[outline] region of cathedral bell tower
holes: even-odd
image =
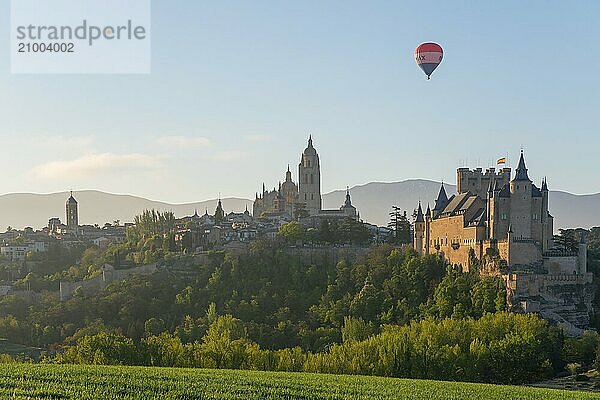
[[[299,166],[299,173],[298,177],[299,183],[299,202],[306,204],[306,210],[310,216],[319,214],[322,208],[320,177],[320,168],[319,157],[313,145],[312,136],[308,139],[308,146],[304,151]]]

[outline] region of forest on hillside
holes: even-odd
[[[15,343],[47,349],[43,362],[205,367],[343,373],[509,383],[532,382],[555,376],[566,370],[579,371],[594,364],[599,341],[597,333],[589,332],[581,339],[566,338],[562,331],[536,316],[505,313],[506,295],[503,281],[496,277],[480,277],[476,270],[466,273],[433,255],[420,257],[411,248],[390,244],[373,246],[366,255],[353,262],[341,261],[334,265],[324,262],[305,263],[301,258],[290,257],[284,231],[278,238],[255,240],[243,254],[212,252],[202,264],[193,256],[170,251],[171,238],[153,226],[130,233],[128,242],[103,251],[93,247],[82,249],[79,257],[70,253],[62,254],[66,259],[79,258],[80,262],[61,269],[57,266],[43,275],[29,275],[20,284],[40,289],[40,302],[30,303],[14,295],[0,298],[0,337]],[[80,293],[62,303],[48,290],[59,280],[88,279],[97,275],[103,262],[117,258],[136,260],[159,260],[165,267],[155,274],[135,277],[112,284],[98,294],[87,297]],[[589,264],[591,272],[600,272],[600,228],[589,232],[590,251]],[[564,231],[565,238],[577,232]]]

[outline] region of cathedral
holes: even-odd
[[[271,191],[266,189],[263,183],[262,194],[256,193],[253,209],[254,218],[272,215],[286,215],[289,219],[316,220],[323,218],[350,218],[358,221],[358,214],[356,209],[352,204],[349,191],[347,189],[345,202],[339,209],[329,210],[323,210],[322,206],[320,165],[319,156],[313,145],[312,135],[308,140],[308,144],[302,154],[298,168],[298,185],[293,180],[289,165],[286,174],[285,181]]]

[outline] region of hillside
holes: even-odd
[[[184,204],[171,204],[129,195],[120,195],[91,190],[76,192],[75,196],[79,202],[80,224],[101,224],[114,221],[129,222],[144,209],[169,210],[174,211],[177,217],[192,215],[196,209],[200,215],[206,211],[213,213],[217,203],[217,199]],[[353,203],[360,212],[363,220],[380,225],[386,225],[389,218],[388,214],[393,204],[410,211],[415,208],[420,199],[423,203],[424,207],[435,200],[441,183],[428,180],[408,180],[390,183],[374,182],[350,188]],[[28,226],[39,228],[46,225],[49,218],[57,216],[64,220],[64,209],[67,192],[48,194],[8,194],[0,196],[0,230],[10,226],[17,228]],[[555,218],[555,228],[572,227],[580,227],[589,228],[600,225],[600,194],[586,195],[576,195],[559,191],[550,191],[550,210]],[[243,212],[246,206],[251,210],[252,200],[240,198],[225,198],[223,204],[226,212],[234,211]],[[323,208],[338,208],[344,202],[345,190],[338,190],[323,195]],[[456,191],[455,185],[445,184],[448,195]]]
[[[429,399],[434,400],[500,399],[509,400],[546,399],[550,400],[591,399],[599,397],[591,393],[532,388],[519,386],[501,386],[495,385],[372,377],[247,371],[134,367],[123,367],[60,365],[0,365],[0,397],[20,399],[32,398],[41,399],[105,399],[109,398],[132,399],[250,399],[349,399],[396,400]]]

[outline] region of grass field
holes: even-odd
[[[65,366],[13,364],[0,365],[0,399],[226,399],[256,400],[261,399],[437,399],[441,400],[476,399],[562,399],[600,399],[600,395],[588,393],[522,387],[370,377],[243,371],[161,368],[131,367]]]

